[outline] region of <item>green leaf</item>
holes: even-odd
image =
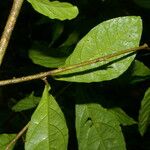
[[[34,41],[33,45],[32,46],[29,50],[29,57],[35,64],[50,68],[56,68],[60,66],[64,65],[66,58],[69,54],[67,53],[71,50],[71,46],[65,46],[57,48],[49,48],[47,43],[39,41]]]
[[[60,58],[48,56],[43,53],[41,53],[43,52],[36,49],[30,49],[29,54],[30,59],[34,62],[33,63],[46,67],[51,68],[56,68],[64,64],[64,63],[66,59],[67,58]]]
[[[103,22],[92,29],[77,45],[74,51],[67,59],[64,66],[62,67],[67,67],[67,66],[80,63],[86,61],[94,59],[121,51],[127,49],[139,46],[140,39],[141,37],[142,27],[142,23],[140,17],[133,16],[130,16],[126,17],[121,17],[113,19]],[[108,80],[110,80],[119,76],[125,71],[127,70],[131,63],[134,59],[135,55],[127,54],[131,56],[124,55],[101,62],[96,63],[86,66],[67,71],[58,75],[55,79],[61,80],[77,82],[98,82]]]
[[[7,145],[15,138],[16,134],[0,134],[0,150],[6,150]],[[12,150],[15,144],[12,144],[12,145],[9,150]]]
[[[150,78],[150,69],[141,62],[137,60],[136,59],[133,65],[131,76],[132,76],[131,79],[131,83],[135,83],[143,81]]]
[[[132,72],[132,76],[144,76],[142,77],[146,76],[150,76],[150,70],[147,66],[143,65],[145,64],[137,60],[135,60],[134,65],[133,71]]]
[[[136,4],[142,7],[146,8],[150,8],[150,0],[134,0]]]
[[[27,0],[33,7],[36,11],[52,19],[56,19],[63,20],[69,19],[70,20],[74,18],[78,15],[78,9],[77,7],[72,5],[72,4],[66,2],[62,2],[56,1],[51,2],[48,0]]]
[[[124,85],[127,84],[125,85],[130,84],[134,84],[150,79],[150,69],[145,65],[141,62],[137,60],[134,60],[132,64],[128,70],[121,76],[116,80],[113,82],[117,82],[116,81],[120,84]]]
[[[35,97],[33,92],[28,96],[26,97],[21,100],[16,104],[12,107],[12,110],[16,112],[22,112],[20,111],[31,109],[37,106],[40,100],[40,98],[39,97]]]
[[[145,94],[143,100],[142,98],[141,107],[139,113],[139,130],[141,135],[145,135],[143,134],[145,133],[147,129],[150,124],[150,89],[149,87]]]
[[[66,122],[63,114],[61,110],[53,97],[49,93],[49,85],[46,85],[40,102],[37,108],[32,116],[29,127],[27,133],[26,138],[25,149],[28,150],[42,150],[40,149],[49,150],[53,150],[51,149],[60,150],[65,150],[67,149],[68,137],[68,130],[66,124]]]
[[[145,80],[150,79],[150,69],[141,62],[137,60],[135,60],[135,61],[132,68],[131,77],[131,81],[130,81],[132,84],[140,82]]]
[[[125,150],[125,144],[124,140],[119,123],[115,116],[109,111],[103,108],[98,104],[87,104],[83,105],[77,105],[76,108],[76,127],[78,143],[79,150]]]
[[[137,123],[134,119],[130,117],[120,108],[112,108],[114,109],[109,109],[110,112],[114,114],[116,118],[119,122],[121,125],[127,126],[135,124],[137,124]]]

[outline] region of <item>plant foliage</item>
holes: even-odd
[[[73,1],[37,0],[27,0],[22,9],[22,14],[19,19],[13,34],[11,42],[0,70],[0,78],[2,79],[21,77],[22,82],[25,78],[24,76],[32,74],[29,78],[30,80],[40,72],[39,80],[4,87],[0,87],[0,150],[4,150],[12,140],[11,150],[23,149],[28,150],[65,150],[69,149],[90,150],[113,150],[142,149],[146,150],[150,149],[149,139],[150,137],[150,88],[149,83],[150,77],[149,52],[134,52],[120,53],[126,50],[135,49],[144,42],[148,43],[149,35],[149,15],[150,2],[147,0],[125,0],[121,1],[117,0],[112,1],[108,0],[88,0]],[[1,18],[7,14],[7,1],[0,1],[0,20],[6,20]],[[45,74],[45,71],[56,73],[42,79],[40,74]],[[29,122],[26,133],[23,126]],[[14,142],[13,138],[23,136],[19,140]],[[92,61],[98,58],[104,58],[96,62]],[[3,27],[6,22],[0,21]],[[78,66],[73,69],[72,66]],[[52,72],[51,69],[57,69]],[[119,51],[120,55],[116,55]]]
[[[125,150],[125,145],[124,140],[119,123],[114,114],[103,108],[100,105],[96,104],[89,104],[85,105],[77,105],[76,108],[76,127],[79,150],[83,150],[88,149],[86,150],[99,149],[112,149]]]
[[[78,9],[77,7],[65,2],[61,3],[63,2],[55,1],[51,2],[48,0],[28,0],[28,2],[30,2],[34,9],[40,13],[52,19],[56,19],[63,20],[68,19],[70,20],[76,17],[78,13]]]
[[[146,131],[150,123],[150,88],[148,89],[147,90],[141,103],[141,107],[139,113],[139,130],[141,134],[141,135],[145,135],[144,134]]]
[[[0,148],[1,150],[5,150],[8,144],[13,140],[16,135],[17,134],[1,134],[0,137]],[[14,143],[10,148],[10,150],[12,150],[14,146]]]
[[[64,66],[67,66],[83,62],[84,61],[91,60],[96,58],[101,57],[118,52],[122,50],[127,49],[138,46],[141,37],[142,27],[141,19],[138,17],[132,16],[134,17],[121,17],[109,20],[102,23],[101,23],[92,29],[77,45],[74,51],[67,59]],[[70,71],[68,71],[64,74],[60,74],[63,76],[67,76],[64,78],[60,76],[59,79],[61,80],[77,82],[98,82],[108,80],[110,80],[117,77],[123,73],[129,66],[133,60],[135,56],[136,55],[132,55],[130,56],[125,59],[125,55],[119,57],[110,59],[111,60],[106,60],[102,62],[93,64],[83,67],[78,68]]]
[[[64,150],[67,148],[68,138],[68,131],[65,120],[63,114],[55,100],[49,93],[49,85],[46,85],[40,102],[36,110],[32,116],[30,123],[30,125],[26,136],[26,140],[25,149],[28,150],[39,150],[43,148],[46,149],[60,149]]]

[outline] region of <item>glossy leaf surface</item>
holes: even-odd
[[[53,97],[49,93],[49,87],[50,86],[46,85],[44,90],[42,98],[36,110],[32,116],[31,120],[30,125],[27,132],[26,139],[25,149],[28,150],[40,150],[42,149],[49,150],[53,149],[58,150],[65,150],[67,149],[68,137],[68,130],[67,128],[65,119],[63,114],[61,110]]]
[[[138,47],[140,41],[142,29],[142,23],[140,17],[130,16],[126,17],[121,17],[109,20],[101,23],[95,27],[84,37],[82,39],[77,45],[74,51],[67,59],[65,63],[64,67],[71,65],[80,63],[86,61],[95,59],[104,56],[118,52],[122,50],[129,49],[129,48]],[[129,67],[135,56],[136,55],[128,54],[128,56],[124,55],[119,56],[105,61],[96,63],[75,69],[70,70],[60,74],[56,78],[56,79],[68,81],[79,82],[98,82],[108,80],[112,80],[110,79],[116,78],[124,72]]]

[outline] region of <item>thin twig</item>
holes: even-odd
[[[23,0],[14,0],[13,5],[8,18],[6,25],[4,29],[4,31],[1,38],[0,43],[0,66],[1,64],[6,51],[10,38],[16,22],[18,16],[22,5],[23,4]]]
[[[28,123],[16,136],[7,146],[5,150],[10,150],[11,146],[16,143],[16,142],[24,133],[28,128],[29,126],[30,121],[29,123],[28,121]]]
[[[5,80],[1,80],[0,82],[0,86],[12,84],[19,83],[32,80],[41,79],[46,78],[44,77],[51,76],[58,75],[58,74],[66,71],[76,69],[74,68],[79,68],[84,66],[93,64],[95,63],[104,61],[109,59],[112,58],[125,54],[132,52],[138,51],[144,49],[149,49],[148,45],[146,44],[143,45],[138,47],[128,49],[112,54],[111,54],[101,57],[91,60],[82,62],[78,64],[71,65],[66,67],[61,67],[57,69],[45,72],[43,72],[36,74],[22,77],[18,78],[16,78]]]

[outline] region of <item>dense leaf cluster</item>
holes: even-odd
[[[41,81],[32,81],[4,87],[0,87],[0,150],[4,150],[13,139],[21,128],[29,122],[29,126],[27,131],[18,142],[12,144],[11,149],[39,150],[43,149],[48,150],[54,149],[59,150],[75,149],[84,150],[114,150],[137,149],[146,150],[150,149],[149,138],[150,140],[150,132],[149,128],[150,120],[150,71],[148,63],[149,56],[149,52],[128,53],[114,57],[112,54],[136,47],[145,42],[149,42],[149,28],[150,2],[147,0],[113,0],[98,0],[94,1],[90,0],[71,1],[27,0],[24,4],[10,43],[10,44],[0,71],[0,78],[4,79],[28,75],[61,67],[65,68],[74,65],[79,64],[103,57],[102,61],[91,63],[87,65],[64,71],[52,77],[48,77],[45,82]],[[8,1],[0,1],[0,7],[3,11],[0,17],[1,22],[0,27],[1,32],[7,18],[2,18],[8,15]],[[107,58],[108,55],[113,57]]]

